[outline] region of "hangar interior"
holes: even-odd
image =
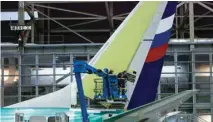
[[[138,2],[75,2],[45,2],[39,1],[35,2],[31,1],[27,2],[11,2],[1,2],[1,13],[10,16],[2,16],[1,25],[1,105],[2,107],[43,95],[60,89],[66,86],[62,84],[56,84],[64,79],[72,81],[72,77],[69,73],[73,71],[71,66],[73,57],[87,61],[91,59],[129,13],[135,6]],[[181,1],[178,5],[168,50],[165,59],[157,95],[157,99],[161,99],[170,95],[178,93],[185,90],[196,89],[201,90],[198,94],[194,96],[186,102],[182,103],[178,110],[183,111],[196,116],[202,121],[213,121],[213,2],[193,2]],[[19,23],[32,26],[31,31],[26,31],[26,37],[24,37],[25,45],[23,49],[18,46],[18,33],[15,31],[11,31],[10,25]],[[99,106],[88,99],[87,102],[89,107]],[[14,14],[20,13],[19,17]],[[22,7],[24,3],[25,8]]]

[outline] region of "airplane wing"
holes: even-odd
[[[160,100],[155,101],[145,105],[138,107],[134,109],[129,110],[125,112],[114,116],[110,118],[104,120],[104,122],[138,122],[136,121],[145,122],[152,121],[156,122],[162,117],[169,112],[173,111],[175,109],[181,104],[192,96],[198,92],[198,90],[187,90],[177,94],[173,95]]]

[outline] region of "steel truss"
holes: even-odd
[[[31,8],[32,11],[37,11],[43,16],[33,20],[36,21],[48,21],[48,27],[49,28],[44,31],[48,33],[48,42],[50,42],[49,37],[52,34],[59,33],[63,35],[65,33],[73,33],[90,43],[93,43],[94,41],[88,38],[81,33],[99,33],[101,32],[108,33],[112,34],[113,32],[117,27],[115,24],[115,21],[120,21],[120,23],[124,20],[129,13],[130,12],[127,12],[115,15],[113,9],[114,5],[112,4],[115,2],[102,2],[104,7],[106,11],[106,15],[100,15],[92,13],[86,12],[57,7],[51,6],[48,4],[43,4],[46,3],[52,3],[50,2],[25,2],[25,5]],[[213,18],[213,11],[212,7],[213,3],[209,2],[187,2],[183,1],[178,4],[175,19],[172,36],[174,38],[190,38],[192,42],[195,38],[200,38],[199,33],[195,32],[198,31],[213,31],[213,24],[211,23],[207,23],[204,25],[197,25],[197,23],[201,20],[207,19],[209,18]],[[52,17],[49,13],[50,10],[55,10],[63,12],[67,12],[77,14],[82,16],[79,17],[68,16],[64,17]],[[96,29],[88,28],[84,28],[83,25],[95,24],[96,22],[105,21],[107,20],[109,25],[108,28],[102,28]],[[204,7],[202,8],[207,10],[208,11],[200,15],[195,15],[197,6]],[[70,24],[68,25],[63,23],[65,20],[70,22],[78,20],[85,20],[83,22],[79,21],[79,23]],[[50,26],[50,21],[54,21],[57,24],[61,26],[62,27],[52,28]],[[80,2],[54,2],[54,4],[73,4],[78,3]],[[73,29],[73,27],[83,27],[80,29]],[[48,10],[48,13],[43,12],[44,8]],[[92,1],[91,4],[93,3]]]

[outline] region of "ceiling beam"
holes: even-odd
[[[177,5],[177,9],[178,8],[185,4],[187,2],[181,2]]]
[[[116,17],[127,16],[130,12],[125,13],[120,14],[113,16]]]
[[[57,20],[103,20],[107,18],[105,17],[51,17],[52,19]],[[34,18],[37,20],[50,20],[47,18]]]
[[[110,29],[75,29],[72,31],[79,32],[96,32],[94,33],[101,32],[110,32]],[[65,30],[50,30],[51,33],[68,33],[71,31]]]
[[[110,3],[109,2],[105,2],[105,6],[107,15],[107,17],[109,24],[111,30],[113,31],[114,27],[114,25],[112,17],[112,13],[111,12],[113,11],[109,10],[113,8],[110,8],[110,4],[109,6]]]
[[[98,1],[25,1],[25,3],[33,4],[34,3],[40,3],[44,4],[49,3],[60,3],[58,4],[63,3],[87,3],[91,2],[89,3],[96,2]],[[97,2],[101,2],[103,1],[99,1]]]
[[[99,20],[94,20],[82,22],[75,24],[67,25],[67,27],[74,27],[88,24],[100,21],[104,20],[106,19],[97,19]],[[53,30],[61,29],[63,27],[58,27],[60,28],[56,28]]]
[[[78,14],[86,15],[87,16],[100,17],[105,17],[100,15],[84,12],[83,12],[72,10],[61,8],[49,6],[42,5],[38,4],[34,4],[34,6],[40,7],[47,8],[51,9],[56,10],[67,12]]]
[[[69,28],[57,21],[51,18],[45,14],[38,10],[34,8],[34,9],[44,16],[45,17],[46,17],[54,22],[68,30],[68,31],[73,33],[85,40],[91,43],[95,43],[93,42],[87,38],[76,32]],[[30,5],[29,7],[31,7]]]
[[[212,12],[213,12],[213,8],[208,6],[208,5],[205,4],[201,2],[195,2],[197,3],[203,7],[207,9]]]

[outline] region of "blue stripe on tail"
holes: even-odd
[[[178,2],[176,1],[169,1],[167,4],[166,8],[162,17],[162,19],[166,18],[172,15],[176,12],[176,7]]]
[[[151,62],[146,61],[140,74],[136,85],[130,100],[128,105],[127,108],[128,109],[132,109],[140,106],[154,101],[156,97],[158,84],[159,84],[160,77],[163,65],[164,60],[164,56],[163,56],[159,59],[154,60]],[[162,50],[158,47],[168,44],[169,39],[171,30],[171,28],[163,33],[162,33],[155,35],[152,45],[150,50],[159,48],[159,51],[162,51],[166,52],[166,49]],[[162,17],[162,19],[172,16],[175,13],[177,4],[176,0],[175,2],[174,2],[169,1],[167,4],[166,8]],[[159,52],[154,52],[157,53]]]
[[[163,64],[163,59],[165,58],[162,58],[157,61],[144,64],[143,69],[140,75],[136,86],[134,91],[132,95],[132,97],[127,108],[128,110],[131,109],[135,108],[148,103],[154,101],[156,97],[157,90],[156,88],[158,87],[159,79],[160,78],[158,74],[161,72]]]

